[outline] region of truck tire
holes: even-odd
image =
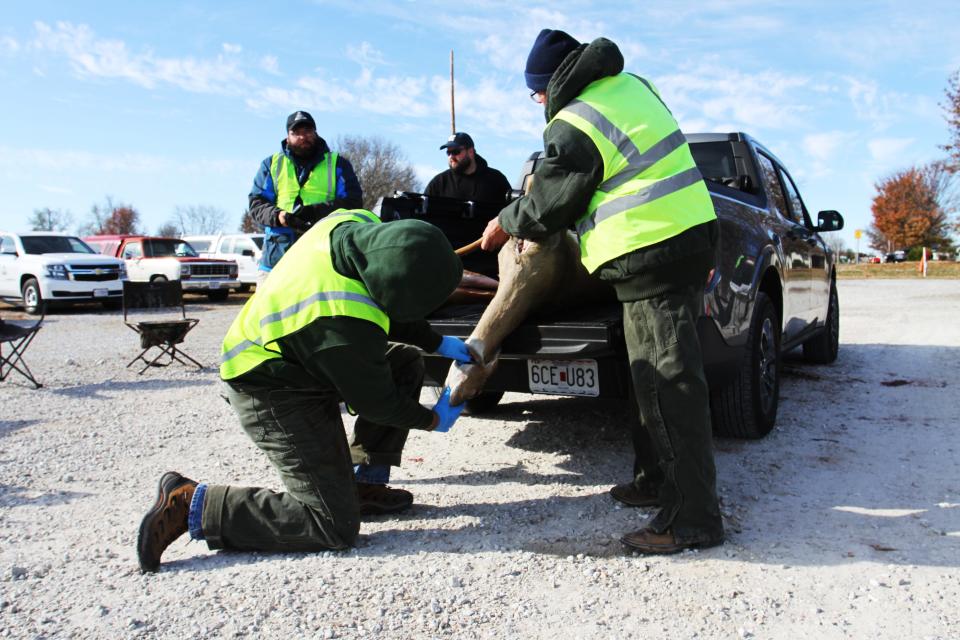
[[[163,275],[155,275],[150,278],[150,282],[164,282],[169,281],[167,277]]]
[[[835,282],[831,282],[827,317],[823,331],[803,343],[803,355],[808,362],[819,364],[828,364],[834,362],[838,356],[839,346],[839,301]]]
[[[503,397],[504,392],[500,391],[484,391],[477,396],[465,402],[465,413],[469,415],[478,415],[489,411],[495,408]]]
[[[715,435],[738,438],[759,439],[766,435],[774,426],[777,413],[781,364],[780,349],[781,328],[777,312],[771,299],[764,292],[757,292],[746,348],[741,365],[729,384],[711,393],[711,405],[713,428]]]
[[[224,289],[222,290],[215,290],[207,292],[208,299],[211,301],[224,301],[228,298],[229,290]]]
[[[24,309],[27,314],[34,315],[41,315],[45,312],[46,304],[42,297],[40,286],[36,278],[31,277],[26,280],[21,289]]]

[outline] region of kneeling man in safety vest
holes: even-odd
[[[682,132],[654,86],[645,79],[623,71],[623,57],[616,44],[602,37],[583,45],[563,31],[544,29],[537,37],[526,64],[525,79],[534,100],[545,106],[544,160],[536,169],[529,193],[504,208],[486,227],[481,246],[488,251],[504,243],[509,235],[535,240],[574,226],[579,236],[582,263],[592,273],[613,285],[623,306],[624,331],[641,423],[634,425],[634,480],[611,488],[612,497],[631,507],[660,507],[647,525],[620,538],[625,545],[641,553],[664,554],[722,543],[723,529],[716,491],[708,391],[696,327],[708,273],[714,264],[718,224],[710,196]]]
[[[140,524],[138,554],[141,571],[157,571],[163,551],[183,533],[205,540],[211,549],[282,551],[341,549],[352,546],[359,532],[360,514],[398,512],[412,505],[413,495],[387,486],[390,467],[398,465],[409,429],[448,431],[464,406],[450,407],[448,389],[432,410],[418,404],[425,370],[418,347],[465,363],[472,359],[463,341],[435,333],[424,318],[443,303],[460,281],[463,266],[438,228],[417,219],[384,223],[366,210],[339,210],[316,224],[291,248],[262,287],[249,299],[224,338],[220,373],[227,386],[227,396],[245,431],[279,471],[287,491],[197,483],[171,471],[161,477],[156,502]],[[348,447],[340,411],[341,400],[357,413],[353,442]]]

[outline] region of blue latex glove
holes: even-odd
[[[443,336],[440,344],[435,353],[454,360],[460,363],[468,363],[474,360],[464,341],[458,338],[451,336]]]
[[[451,429],[465,407],[465,403],[455,406],[450,405],[451,388],[445,386],[443,391],[433,410],[439,416],[439,421],[437,426],[434,430],[440,432],[446,432]]]

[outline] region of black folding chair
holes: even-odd
[[[140,335],[140,345],[143,349],[140,354],[128,363],[128,368],[141,359],[146,365],[138,372],[139,376],[151,366],[166,366],[176,361],[184,365],[189,366],[180,356],[202,369],[202,365],[179,348],[188,333],[200,320],[186,317],[182,296],[182,290],[180,281],[133,282],[123,281],[123,311],[125,324]],[[146,353],[156,347],[160,352],[151,358]],[[179,317],[171,317],[179,308]],[[165,362],[160,362],[165,355],[170,359]],[[138,316],[136,320],[129,320],[130,315]]]
[[[0,320],[0,381],[4,380],[14,371],[26,378],[37,388],[43,387],[36,379],[29,368],[23,356],[41,326],[43,319],[42,314],[39,320],[27,321]],[[3,351],[8,348],[7,354]]]

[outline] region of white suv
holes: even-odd
[[[127,276],[124,261],[100,255],[77,237],[60,233],[35,231],[19,234],[0,231],[0,298],[22,303],[27,313],[38,315],[44,312],[48,303],[65,303],[91,301],[100,301],[108,308],[119,308],[122,300],[122,282]]]
[[[184,236],[182,239],[190,243],[201,256],[235,260],[239,268],[240,291],[248,291],[252,285],[256,284],[259,265],[264,239],[264,234],[243,233],[233,234],[226,234],[221,233],[212,235],[198,235]]]

